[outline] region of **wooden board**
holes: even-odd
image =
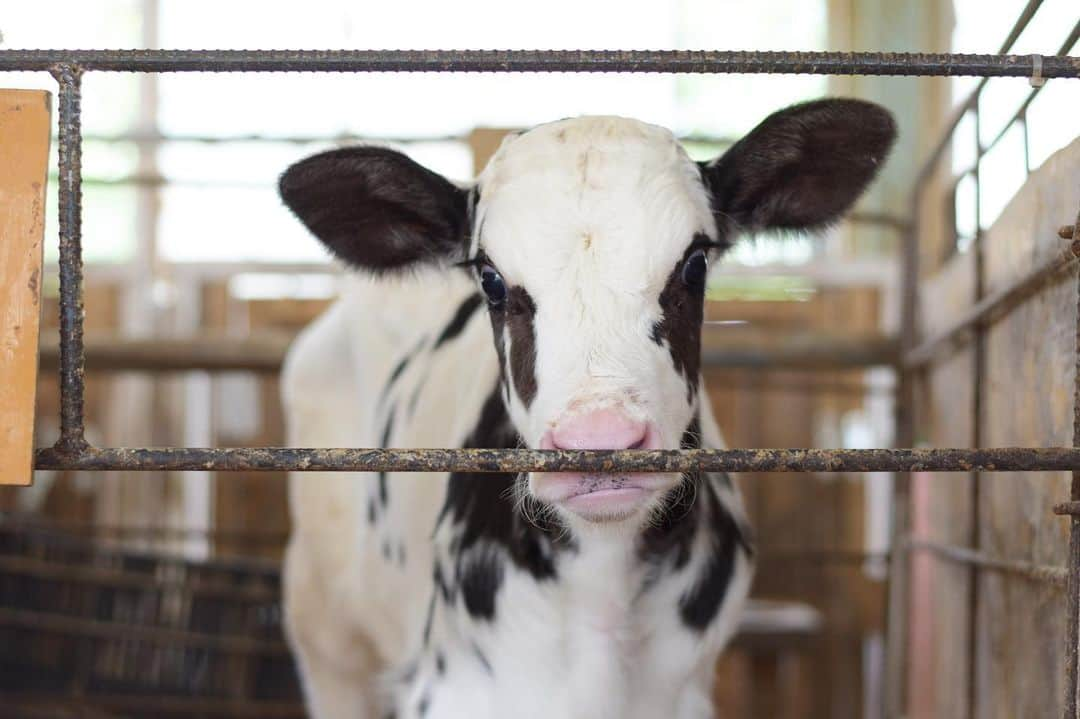
[[[1073,438],[1073,394],[1076,367],[1077,275],[1075,269],[1057,278],[991,328],[987,335],[987,371],[983,391],[982,435],[986,446],[1068,446]],[[975,715],[982,717],[1061,716],[1065,684],[1064,656],[1067,597],[1061,587],[983,571],[979,576],[976,630],[977,654]],[[1063,249],[1066,242],[1057,236],[1057,227],[1073,222],[1080,207],[1080,143],[1079,139],[1049,158],[1032,176],[986,234],[987,287],[999,288]],[[1069,497],[1071,476],[1065,472],[982,474],[980,481],[980,549],[990,555],[1060,567],[1067,564],[1068,520],[1050,513],[1050,506]]]
[[[912,599],[907,711],[910,716],[1044,717],[1061,715],[1064,686],[1065,595],[1061,587],[987,569],[977,571],[917,551],[912,560]],[[979,424],[982,446],[1059,446],[1072,444],[1076,338],[1077,277],[1075,269],[1060,276],[987,329],[985,375],[978,389],[981,405]],[[919,538],[975,549],[992,558],[1064,568],[1067,558],[1068,522],[1050,512],[1053,504],[1069,497],[1068,473],[981,473],[976,490],[970,475],[917,476],[913,482],[913,533]],[[985,254],[985,284],[989,293],[1007,284],[1065,247],[1056,229],[1073,221],[1080,206],[1080,141],[1075,141],[1035,171],[981,240]],[[919,395],[918,440],[932,446],[968,446],[974,437],[974,359],[970,343],[961,351],[937,358]],[[924,326],[928,334],[952,322],[971,306],[974,272],[971,253],[954,257],[923,283]]]
[[[32,476],[33,438],[43,252],[44,208],[51,123],[51,97],[44,91],[0,90],[0,254],[0,484],[29,484]]]

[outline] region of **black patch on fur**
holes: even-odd
[[[467,323],[482,305],[484,300],[481,294],[477,293],[468,296],[459,306],[454,315],[438,337],[432,349],[437,349],[445,343],[460,335]]]
[[[378,515],[376,500],[374,496],[369,497],[368,508],[368,518],[369,524],[373,525],[376,523]]]
[[[379,498],[383,507],[388,506],[388,477],[387,472],[378,472],[378,478]]]
[[[497,351],[505,382],[507,372],[512,379],[514,388],[525,407],[529,407],[537,392],[537,381],[535,372],[536,352],[536,338],[535,325],[536,305],[529,293],[521,286],[510,287],[506,301],[500,305],[491,307],[490,313]],[[508,332],[510,344],[510,357],[506,359],[503,344],[503,333]]]
[[[813,229],[835,222],[847,211],[875,176],[887,157],[896,137],[895,121],[886,109],[868,102],[851,99],[825,99],[795,105],[772,114],[715,161],[700,165],[703,181],[710,194],[718,227],[725,234],[738,230],[787,229]]]
[[[687,386],[687,400],[692,403],[697,392],[700,380],[701,348],[701,337],[704,309],[704,289],[689,286],[682,280],[682,267],[687,258],[701,246],[699,240],[708,238],[704,236],[699,236],[672,270],[659,297],[661,319],[652,326],[651,337],[660,346],[666,341],[674,367],[685,379]]]
[[[484,653],[475,642],[472,645],[472,650],[478,661],[489,675],[493,675],[494,673],[492,665]]]
[[[425,335],[420,340],[412,351],[403,356],[398,363],[393,369],[386,382],[381,393],[379,403],[383,403],[389,395],[395,383],[402,375],[412,359],[420,353],[427,339]]]
[[[706,518],[709,523],[708,531],[712,534],[710,553],[692,587],[679,600],[680,617],[687,626],[697,631],[704,631],[716,616],[726,596],[729,583],[735,568],[737,553],[740,549],[748,555],[753,556],[749,536],[722,504],[709,483],[704,482],[701,489],[711,488],[700,499],[708,511]]]
[[[650,337],[655,344],[662,347],[664,338],[663,331],[663,326],[661,322],[655,322],[651,328]]]
[[[437,649],[435,653],[435,665],[436,671],[439,676],[445,675],[446,671],[446,662],[445,657],[441,650]]]
[[[460,557],[480,541],[506,550],[512,562],[535,578],[541,580],[555,577],[556,573],[553,557],[557,550],[573,547],[565,528],[551,520],[527,521],[517,509],[513,490],[519,475],[511,473],[461,473],[452,473],[448,481],[446,500],[438,522],[451,521],[457,530],[455,553]],[[468,448],[518,448],[522,442],[511,422],[496,386],[489,394],[475,428],[462,446]]]
[[[446,599],[454,595],[454,585],[461,590],[467,610],[476,618],[493,619],[496,607],[496,597],[504,575],[502,564],[506,559],[538,580],[547,580],[556,577],[555,554],[574,545],[563,527],[550,520],[529,521],[520,514],[514,498],[514,488],[519,476],[512,473],[482,473],[454,472],[448,478],[446,498],[436,526],[436,533],[446,532],[453,561],[453,587],[446,582],[448,578],[437,562],[435,570],[435,582]],[[491,390],[473,430],[462,445],[467,448],[517,448],[521,440],[509,419],[497,386]]]
[[[503,580],[503,573],[502,559],[483,549],[479,554],[465,562],[459,561],[457,569],[457,581],[460,588],[466,610],[472,618],[490,621],[494,620],[496,608],[496,596]]]
[[[422,381],[418,383],[410,399],[408,408],[409,416],[411,417],[415,416],[417,405],[426,380],[426,376]]]
[[[388,505],[388,477],[387,472],[378,472],[378,478],[379,498],[381,503],[384,508]],[[384,430],[380,446],[385,449],[388,446],[392,432],[394,421],[394,409],[390,410]]]
[[[426,690],[417,702],[417,715],[421,717],[425,716],[429,708],[430,702],[430,695]]]
[[[398,152],[384,148],[366,146],[333,150],[309,157],[289,167],[279,179],[279,193],[285,203],[309,230],[335,255],[350,265],[376,272],[393,271],[420,263],[446,264],[461,260],[469,226],[469,193]]]
[[[666,560],[670,559],[674,570],[683,569],[689,561],[695,533],[698,527],[700,514],[699,492],[710,491],[699,474],[684,474],[683,485],[672,490],[662,514],[657,521],[649,524],[639,537],[638,554],[641,559],[653,565],[653,569],[658,572],[666,567]],[[700,449],[700,421],[695,417],[684,432],[680,444],[681,449]],[[651,581],[658,579],[654,571],[649,571],[648,576]]]
[[[430,598],[426,617],[423,632],[423,645],[426,647],[429,643],[433,624],[436,600],[436,592],[433,590]]]
[[[387,394],[394,383],[401,375],[407,366],[411,357],[410,355],[405,355],[399,362],[392,371],[388,379],[384,389],[383,396]]]
[[[397,556],[398,562],[400,566],[404,567],[406,563],[406,551],[404,542],[399,542],[397,550]]]
[[[382,555],[385,560],[390,561],[392,557],[392,552],[390,543],[388,540],[384,540],[381,546]]]
[[[437,590],[442,597],[443,601],[448,605],[453,605],[455,596],[454,591],[447,580],[440,563],[436,561],[433,573],[433,578],[434,584]]]

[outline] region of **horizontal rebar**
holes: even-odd
[[[955,322],[910,351],[901,359],[905,368],[916,369],[929,363],[940,351],[969,337],[978,328],[988,326],[1011,309],[1034,295],[1053,279],[1070,270],[1080,256],[1080,241],[1078,239],[1012,282],[985,297],[970,308]]]
[[[1060,503],[1054,505],[1053,512],[1058,515],[1065,516],[1080,516],[1080,501],[1069,501]]]
[[[73,64],[85,70],[128,72],[271,72],[294,71],[335,72],[609,72],[632,73],[743,73],[845,75],[1031,77],[1034,71],[1034,56],[936,53],[721,51],[691,50],[320,50],[15,50],[0,51],[0,70],[49,70],[59,64]],[[1080,77],[1080,57],[1041,56],[1041,75],[1046,78]]]
[[[1080,448],[902,449],[555,450],[498,449],[162,448],[91,448],[67,454],[54,448],[37,450],[36,469],[164,471],[255,471],[468,472],[487,473],[568,471],[602,473],[661,472],[892,472],[928,471],[951,472],[989,471],[1068,471],[1080,469]]]
[[[922,550],[927,551],[943,559],[960,564],[1020,576],[1030,580],[1050,583],[1061,587],[1065,587],[1068,571],[1066,567],[1039,564],[1025,560],[1003,559],[989,556],[982,552],[950,544],[928,540],[919,540],[911,539],[905,543],[909,550]]]

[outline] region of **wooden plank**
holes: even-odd
[[[43,252],[44,208],[51,123],[51,96],[46,91],[0,90],[0,484],[29,485],[32,475],[33,437]]]
[[[1073,391],[1076,368],[1077,276],[1075,270],[1050,283],[986,332],[987,357],[981,423],[983,442],[990,447],[999,442],[1028,446],[1048,446],[1056,442],[1071,443],[1073,435]],[[1064,716],[1066,597],[1060,587],[982,571],[978,583],[976,706],[971,709],[978,717]],[[988,288],[992,290],[1009,283],[1060,250],[1066,242],[1057,236],[1057,226],[1072,222],[1080,205],[1080,140],[1075,140],[1036,170],[983,237]],[[980,549],[991,556],[1061,566],[1068,560],[1068,523],[1048,510],[1070,492],[1071,475],[1065,471],[1015,474],[983,474],[980,479]]]

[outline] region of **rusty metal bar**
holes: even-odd
[[[959,472],[982,471],[1080,471],[1080,448],[891,449],[564,450],[487,449],[157,448],[88,448],[71,455],[49,448],[37,450],[37,469],[163,471],[242,471],[473,472],[482,473],[575,471],[580,472],[882,472],[915,471]]]
[[[1033,56],[923,53],[707,51],[669,50],[658,51],[586,50],[114,50],[47,50],[0,50],[0,70],[51,70],[58,64],[75,64],[86,70],[124,72],[275,72],[298,71],[323,72],[569,72],[801,74],[856,75],[1030,77],[1034,72]],[[1044,56],[1041,74],[1047,78],[1080,78],[1080,58]]]
[[[83,423],[84,384],[83,361],[83,328],[81,220],[81,69],[69,65],[63,65],[52,69],[59,86],[59,176],[58,192],[59,196],[60,340],[61,435],[55,449],[67,452],[77,452],[86,447]]]
[[[1080,257],[1080,240],[1074,240],[1070,245],[1011,283],[988,295],[978,302],[956,322],[905,354],[902,359],[903,366],[908,369],[920,368],[930,363],[933,358],[946,347],[963,341],[980,328],[991,324],[1005,313],[1036,293],[1046,284],[1070,269]]]
[[[1058,515],[1080,515],[1080,501],[1070,501],[1061,503],[1055,504],[1053,508],[1053,512]]]
[[[1068,571],[1066,567],[1039,564],[1024,560],[1004,559],[989,556],[983,552],[937,541],[909,539],[906,544],[909,550],[929,552],[940,558],[965,566],[1015,575],[1032,581],[1048,583],[1065,588]]]
[[[916,187],[920,187],[933,172],[948,147],[954,133],[967,111],[976,106],[979,98],[989,79],[984,77],[962,103],[958,105],[947,122],[938,142],[931,151],[916,176]],[[1034,16],[1044,0],[1029,0],[1008,35],[999,47],[999,54],[1007,53]],[[1058,55],[1064,55],[1070,47],[1066,46]]]
[[[1046,84],[1033,87],[1024,100],[1005,124],[998,132],[982,149],[984,155],[994,148],[1012,127],[1016,123],[1024,118],[1031,104]],[[1080,38],[1080,20],[1078,20],[1073,29],[1063,43],[1058,53],[1063,56]]]
[[[974,236],[972,245],[974,278],[972,302],[975,308],[985,297],[985,251],[981,218],[982,197],[981,186],[982,171],[981,160],[987,150],[982,143],[982,110],[977,102],[972,109],[974,121],[974,151],[976,159],[972,174],[976,188],[973,210]],[[978,621],[980,566],[978,562],[971,562],[967,595],[967,613],[966,622],[968,635],[966,673],[970,679],[967,685],[967,716],[976,719],[976,707],[978,703],[977,670],[979,646]],[[983,392],[986,363],[986,323],[980,322],[973,325],[971,388],[971,414],[972,418],[971,447],[982,447]],[[971,472],[969,489],[971,514],[968,543],[973,553],[978,553],[981,545],[981,475],[977,472]],[[951,249],[956,252],[955,241]]]

